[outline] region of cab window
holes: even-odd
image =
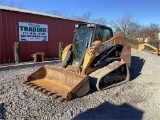
[[[109,39],[111,38],[111,34],[109,29],[105,28],[97,28],[96,33],[95,31],[95,36],[94,41],[99,40],[102,42],[104,42]]]
[[[110,39],[111,38],[111,34],[109,29],[104,29],[103,32],[103,37],[102,42],[106,42],[105,41]]]

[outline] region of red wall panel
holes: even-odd
[[[0,63],[8,62],[12,62],[14,61],[14,57],[13,46],[14,42],[18,42],[19,40],[19,22],[27,22],[41,24],[47,24],[48,26],[48,42],[35,42],[37,41],[29,42],[21,41],[20,44],[20,57],[21,61],[31,60],[31,54],[32,54],[36,52],[45,52],[47,57],[57,57],[58,55],[58,48],[59,42],[63,42],[65,46],[73,41],[74,29],[75,24],[81,22],[75,21],[67,20],[56,18],[43,16],[30,14],[26,13],[14,12],[12,11],[0,10]]]

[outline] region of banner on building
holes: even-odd
[[[48,41],[48,25],[44,24],[29,23],[25,22],[19,22],[19,41]]]

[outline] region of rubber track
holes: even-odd
[[[91,73],[89,76],[89,80],[91,87],[92,87],[98,90],[99,91],[101,90],[98,86],[99,83],[98,83],[101,79],[104,75],[105,76],[118,68],[127,63],[123,62],[117,61],[115,61],[106,66],[100,69],[96,70],[96,71]],[[126,79],[121,82],[116,83],[111,85],[106,88],[106,89],[117,86],[126,82],[129,81],[129,71],[127,66],[127,74]]]
[[[144,51],[154,54],[155,54],[155,51],[147,50],[149,49],[144,49]]]

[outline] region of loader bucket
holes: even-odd
[[[53,96],[54,99],[59,98],[60,98],[60,101],[69,100],[85,95],[90,89],[89,83],[88,76],[75,73],[65,70],[65,69],[48,66],[45,65],[29,76],[26,79],[24,83],[25,84],[44,93],[49,96]]]

